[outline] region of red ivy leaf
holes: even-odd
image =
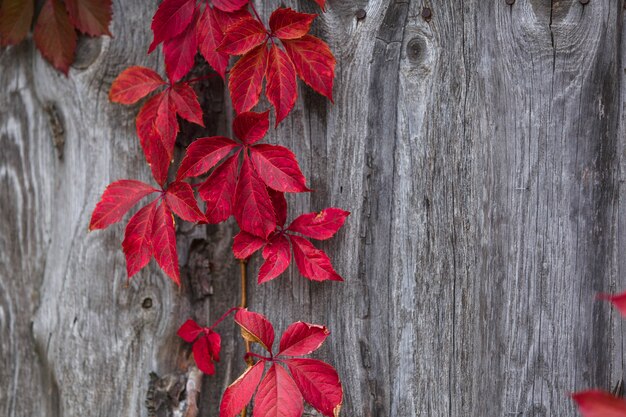
[[[262,44],[240,58],[230,71],[229,83],[228,84],[233,105],[237,113],[247,112],[251,109],[258,103],[262,88],[262,82],[266,72],[268,55],[266,45]]]
[[[265,185],[258,176],[247,156],[244,155],[243,164],[240,173],[235,194],[234,215],[237,222],[241,229],[249,233],[266,238],[275,230],[276,226],[275,216],[271,201],[266,189]]]
[[[311,35],[305,35],[303,38],[288,40],[283,40],[283,45],[287,53],[291,59],[296,69],[298,76],[308,85],[314,90],[333,101],[332,92],[336,61],[327,44],[323,41]]]
[[[185,83],[178,83],[169,91],[170,97],[176,110],[176,113],[182,118],[192,123],[194,123],[204,127],[202,114],[202,110],[198,102],[196,94],[192,87]]]
[[[198,44],[200,53],[213,69],[223,78],[225,77],[226,69],[228,65],[229,57],[227,53],[217,51],[218,46],[222,43],[224,35],[214,12],[212,8],[207,6],[205,9],[198,22],[197,31]]]
[[[39,14],[34,31],[34,40],[37,47],[45,58],[56,68],[67,75],[70,66],[74,59],[74,55],[77,41],[76,31],[70,22],[68,14],[63,4],[58,0],[46,0]]]
[[[258,20],[251,18],[238,20],[238,22],[230,26],[226,32],[223,41],[217,50],[233,55],[243,55],[260,45],[267,40],[268,36],[266,29]]]
[[[276,110],[276,116],[275,127],[288,115],[294,106],[297,98],[296,71],[291,60],[283,50],[279,49],[276,45],[272,45],[269,54],[267,72],[267,77],[266,94],[269,101]]]
[[[108,28],[112,17],[112,4],[111,0],[64,0],[71,20],[74,26],[83,33],[93,36],[107,35],[111,35]]]
[[[198,10],[196,10],[190,23],[185,30],[174,38],[164,41],[163,51],[164,53],[166,70],[168,77],[172,83],[178,82],[183,77],[190,71],[194,64],[196,53],[198,49],[198,41],[197,36],[196,23],[198,16]]]
[[[272,35],[282,39],[294,39],[301,38],[309,32],[312,23],[316,16],[315,14],[299,13],[290,8],[279,8],[273,12],[269,19],[269,23]]]
[[[236,147],[237,143],[227,138],[219,136],[196,139],[192,144],[188,146],[185,156],[182,161],[178,170],[177,176],[177,180],[181,180],[189,177],[193,177],[201,175],[207,172]]]
[[[262,144],[251,147],[251,158],[259,175],[269,187],[282,192],[301,192],[310,191],[306,186],[306,181],[300,169],[294,154],[288,149],[284,147],[275,145]]]
[[[324,326],[306,323],[301,321],[292,324],[286,329],[281,338],[280,343],[280,350],[278,355],[285,356],[301,356],[310,354],[319,348],[324,342],[331,332]]]
[[[153,223],[152,238],[153,253],[158,264],[161,268],[176,284],[180,285],[179,267],[177,251],[174,220],[171,212],[163,201],[156,210]]]
[[[232,156],[215,169],[204,183],[200,187],[198,191],[200,196],[206,203],[206,216],[209,223],[216,224],[226,220],[232,214],[233,208],[233,200],[236,189],[239,151]]]
[[[241,327],[242,338],[251,342],[258,343],[266,350],[271,353],[275,335],[273,326],[267,319],[266,317],[258,313],[248,311],[247,309],[241,309],[237,311],[234,321]]]
[[[264,378],[261,382],[255,398],[254,415],[269,417],[301,417],[303,412],[303,398],[297,386],[292,378],[282,366],[272,364]]]
[[[124,215],[141,199],[151,193],[158,191],[153,187],[140,181],[132,180],[119,180],[109,185],[104,192],[100,200],[97,204],[92,215],[89,227],[90,230],[103,229],[121,220]]]
[[[266,240],[256,236],[243,231],[242,231],[235,236],[233,244],[233,253],[237,259],[245,259],[249,257],[261,248],[266,244]]]
[[[344,281],[335,271],[326,253],[316,248],[306,239],[299,236],[290,236],[293,247],[294,257],[299,270],[302,275],[314,281],[322,281],[327,280]]]
[[[299,390],[302,394],[305,400],[324,415],[330,417],[338,417],[340,412],[343,398],[343,390],[339,378],[335,369],[331,366],[321,361],[312,359],[290,359],[285,360]]]
[[[30,28],[34,12],[34,1],[30,0],[3,0],[0,4],[0,45],[14,45],[22,41],[26,36]]]
[[[258,283],[262,284],[271,280],[277,277],[285,271],[289,265],[291,260],[291,255],[289,242],[285,236],[281,235],[277,235],[268,242],[262,253],[265,262],[261,265],[258,276]]]
[[[336,234],[338,230],[342,227],[350,213],[346,211],[336,208],[327,208],[318,213],[312,213],[304,214],[295,219],[287,229],[293,231],[314,239],[323,240],[328,239]]]
[[[155,126],[158,108],[161,102],[164,92],[150,98],[144,105],[139,112],[136,119],[136,128],[139,139],[147,161],[152,171],[153,176],[158,184],[163,186],[167,178],[168,170],[170,163],[170,159],[168,154],[162,143],[160,135]]]
[[[608,393],[597,390],[590,390],[572,394],[572,398],[576,403],[583,417],[622,417],[626,416],[626,401],[616,397]]]
[[[182,219],[189,222],[200,222],[205,221],[205,217],[198,207],[192,188],[189,184],[185,182],[178,181],[169,185],[165,195],[166,201],[170,209]]]
[[[162,144],[167,153],[168,159],[171,160],[173,156],[176,138],[179,132],[179,127],[176,115],[176,110],[170,96],[170,91],[168,90],[161,94],[161,100],[158,106],[155,122],[155,126]]]
[[[222,398],[220,406],[220,417],[234,417],[239,414],[246,405],[250,402],[255,391],[262,377],[265,363],[264,361],[258,361],[253,367],[249,368],[235,381],[226,389]]]
[[[268,193],[272,202],[278,226],[284,226],[287,216],[287,204],[284,193],[268,188]]]
[[[174,38],[185,30],[189,25],[193,17],[195,6],[195,0],[164,0],[158,8],[153,18],[151,27],[154,34],[154,38],[152,43],[149,48],[148,53],[150,53],[162,42]]]
[[[262,139],[269,129],[269,111],[262,112],[264,113],[246,112],[242,113],[236,116],[233,122],[233,130],[236,136],[245,144],[251,145]]]
[[[124,240],[122,246],[126,258],[127,274],[129,278],[133,276],[148,264],[152,256],[152,249],[151,240],[153,220],[158,200],[155,200],[138,211],[130,220],[126,227]]]
[[[248,4],[248,0],[212,0],[212,4],[219,9],[225,12],[233,12],[238,10],[242,8]]]
[[[244,19],[248,19],[252,17],[246,7],[239,10],[232,12],[225,12],[217,8],[212,8],[217,21],[223,33],[224,33],[233,25]]]
[[[192,347],[194,359],[199,369],[207,375],[211,375],[215,373],[215,367],[213,361],[219,361],[219,352],[221,348],[221,337],[216,333],[210,330],[209,329],[208,334],[202,334],[195,342]]]
[[[113,82],[109,94],[110,101],[123,104],[134,104],[159,87],[165,84],[165,82],[158,73],[148,68],[139,66],[131,66],[118,75],[118,76]]]
[[[619,294],[615,295],[607,294],[601,294],[597,297],[599,299],[611,302],[616,309],[620,312],[622,316],[626,316],[626,292]]]
[[[177,335],[182,338],[186,342],[191,343],[195,341],[198,336],[203,332],[203,328],[196,323],[193,319],[189,319],[184,323],[183,323],[177,332]]]

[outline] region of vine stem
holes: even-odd
[[[247,261],[243,258],[240,262],[241,288],[241,297],[240,308],[247,308]],[[248,340],[244,340],[245,344],[246,356],[245,360],[249,369],[254,363],[253,359],[248,356],[251,352],[250,347],[250,343]],[[246,417],[247,411],[245,406],[241,413],[241,417]]]
[[[263,24],[263,22],[254,5],[253,1],[250,1],[249,4],[258,21],[262,24]]]
[[[223,320],[227,318],[227,316],[231,314],[234,311],[239,309],[239,307],[232,307],[211,325],[209,329],[213,330],[216,326],[220,324]]]

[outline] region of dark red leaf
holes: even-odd
[[[279,355],[288,356],[300,356],[307,355],[317,350],[323,343],[331,332],[324,326],[306,323],[301,321],[292,324],[286,329],[281,338]]]
[[[338,417],[340,412],[343,398],[343,390],[336,370],[331,366],[321,361],[312,359],[290,359],[285,360],[299,390],[307,402],[324,415],[330,417]]]
[[[70,66],[74,60],[74,56],[77,40],[76,32],[70,21],[66,10],[63,4],[58,0],[46,0],[43,5],[38,17],[33,36],[36,45],[43,55],[53,66],[67,75]]]
[[[322,281],[327,280],[344,281],[335,271],[328,257],[323,251],[316,248],[306,239],[299,236],[290,236],[293,247],[294,257],[298,268],[302,275],[314,281]]]
[[[262,113],[252,112],[245,112],[236,116],[233,122],[233,130],[236,136],[244,143],[250,145],[262,139],[269,129],[269,110]]]
[[[217,346],[219,350],[221,342],[220,336],[216,332],[212,332],[207,335],[203,334],[196,340],[192,347],[195,362],[199,369],[204,373],[208,375],[211,375],[215,373],[215,367],[213,361],[218,359],[214,359],[213,351],[215,344],[210,342],[210,336],[217,337]]]
[[[622,316],[626,316],[626,292],[614,295],[608,294],[600,294],[598,297],[599,299],[608,301],[612,303],[614,307],[618,309]]]
[[[350,213],[338,208],[327,208],[318,213],[312,213],[304,214],[295,219],[288,228],[288,230],[300,233],[311,238],[321,240],[329,239],[342,227]]]
[[[153,176],[158,184],[163,186],[167,178],[168,170],[170,163],[170,159],[163,145],[159,134],[155,125],[157,113],[163,94],[161,93],[150,98],[141,109],[136,119],[136,128],[139,139],[147,161],[152,171]]]
[[[271,353],[275,335],[273,327],[266,317],[258,313],[248,311],[247,309],[239,309],[235,316],[235,322],[241,327],[241,331],[243,338],[251,342],[259,343],[264,349]]]
[[[226,220],[232,214],[233,208],[233,200],[236,188],[239,157],[239,151],[215,169],[204,183],[200,187],[198,191],[200,196],[206,203],[206,213],[207,221],[212,224],[216,224]]]
[[[158,191],[153,187],[142,182],[134,180],[119,180],[109,185],[104,192],[100,200],[97,204],[92,215],[89,227],[90,230],[103,229],[121,220],[124,215],[141,199],[151,193]]]
[[[282,366],[272,364],[266,375],[260,384],[255,398],[254,411],[254,416],[273,417],[301,417],[303,413],[303,400],[300,392],[293,379]]]
[[[233,25],[244,19],[248,19],[252,17],[247,8],[243,8],[237,11],[233,12],[226,12],[222,11],[218,8],[213,8],[213,12],[220,27],[224,33]]]
[[[295,67],[299,77],[314,90],[333,101],[332,93],[336,61],[327,44],[323,41],[311,35],[306,35],[300,39],[284,40],[283,45],[287,53],[291,59]]]
[[[250,402],[255,391],[262,377],[265,363],[265,361],[258,361],[255,365],[248,369],[235,381],[226,389],[222,398],[220,406],[220,417],[234,417],[240,414],[244,407]]]
[[[233,253],[237,259],[247,259],[254,253],[264,246],[267,241],[256,236],[243,231],[242,231],[235,236],[233,244]]]
[[[207,6],[199,19],[197,27],[197,34],[199,50],[201,54],[210,66],[224,79],[229,59],[229,55],[224,52],[218,52],[217,49],[224,37],[222,28],[221,28],[214,12],[212,8]]]
[[[605,392],[597,390],[590,390],[572,394],[572,398],[576,403],[583,417],[622,417],[626,416],[626,402],[622,399]]]
[[[282,227],[285,224],[287,216],[287,204],[284,193],[274,190],[268,187],[267,189],[273,206],[277,221],[277,225]]]
[[[260,177],[265,183],[269,187],[282,192],[303,192],[310,191],[306,186],[306,180],[300,170],[300,168],[294,154],[288,149],[282,146],[263,144],[254,146],[250,150],[251,158]]]
[[[158,8],[153,18],[151,27],[154,34],[154,38],[152,43],[149,48],[148,53],[150,53],[162,42],[174,38],[185,30],[191,22],[194,12],[196,0],[164,0]]]
[[[189,222],[202,222],[206,220],[204,215],[198,207],[192,188],[187,182],[177,181],[169,185],[165,197],[166,201],[170,209],[182,219]]]
[[[265,261],[260,268],[258,278],[258,283],[262,284],[274,279],[283,273],[289,265],[291,260],[291,255],[289,242],[285,236],[281,235],[277,235],[270,240],[263,250],[262,255]]]
[[[164,149],[166,150],[169,160],[172,160],[176,138],[179,132],[179,127],[176,115],[176,110],[170,96],[170,91],[168,90],[162,94],[160,103],[157,109],[157,115],[155,121],[155,126]]]
[[[71,20],[74,26],[83,33],[93,36],[111,35],[108,28],[112,17],[112,4],[111,0],[64,0]]]
[[[236,147],[238,146],[237,143],[227,138],[219,136],[212,137],[200,138],[189,145],[179,168],[177,175],[177,180],[181,180],[189,177],[193,177],[201,175],[207,172]]]
[[[131,66],[118,75],[118,76],[113,82],[109,94],[110,101],[123,104],[133,104],[152,92],[160,86],[164,85],[165,81],[154,71],[148,68],[139,66]]]
[[[156,210],[154,218],[152,236],[152,243],[154,256],[158,264],[161,268],[176,284],[180,285],[179,268],[176,241],[174,219],[171,212],[163,201]]]
[[[190,71],[194,64],[196,52],[198,51],[198,43],[196,25],[199,12],[196,10],[190,23],[185,30],[174,38],[164,41],[163,49],[165,61],[166,72],[171,82],[176,83]]]
[[[272,45],[269,54],[267,72],[267,76],[266,94],[269,101],[274,107],[276,111],[276,118],[275,127],[288,115],[294,106],[297,97],[296,70],[291,60],[283,50],[279,49],[276,45]]]
[[[192,87],[185,83],[178,83],[170,90],[169,94],[178,115],[182,118],[192,123],[205,127],[202,118],[202,110],[198,102],[196,94]]]
[[[238,10],[242,8],[248,4],[248,0],[212,0],[212,4],[219,9],[225,12],[233,12]]]
[[[0,4],[0,45],[14,45],[22,41],[27,35],[30,28],[34,12],[34,1],[30,0],[3,0]]]
[[[216,361],[220,362],[221,339],[220,335],[212,330],[208,329],[207,332],[206,337],[208,340],[209,349],[211,353],[212,358]]]
[[[230,71],[229,83],[228,84],[233,105],[237,113],[247,112],[251,109],[258,103],[262,89],[262,83],[266,72],[268,55],[266,45],[262,44],[239,59]]]
[[[199,335],[205,330],[200,326],[192,319],[188,319],[179,329],[176,334],[185,341],[189,343],[194,342]]]
[[[275,216],[271,201],[265,186],[258,176],[247,156],[244,156],[243,164],[240,173],[236,189],[234,203],[234,215],[237,222],[242,230],[261,237],[266,238],[275,230],[276,226]]]
[[[227,30],[221,44],[218,48],[219,51],[227,53],[231,55],[243,55],[266,41],[268,37],[265,27],[258,20],[251,18],[238,20],[240,21],[231,25]]]
[[[126,258],[127,274],[129,278],[133,276],[149,263],[152,256],[152,247],[151,243],[152,227],[154,215],[158,201],[155,200],[138,211],[130,220],[126,227],[124,240],[122,246]]]
[[[287,39],[294,39],[301,38],[309,32],[312,23],[316,16],[315,14],[299,13],[290,8],[279,8],[274,11],[270,17],[269,24],[271,29],[272,35],[277,37],[282,40]]]

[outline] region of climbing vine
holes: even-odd
[[[325,252],[315,247],[311,240],[328,240],[340,230],[349,215],[347,211],[332,207],[300,215],[287,226],[288,205],[284,193],[311,193],[294,153],[282,145],[260,143],[270,128],[270,110],[256,111],[263,91],[273,110],[275,127],[288,116],[297,99],[298,78],[315,91],[331,100],[336,62],[328,44],[308,32],[316,16],[282,7],[273,11],[266,25],[249,0],[163,0],[153,17],[151,27],[154,36],[149,53],[162,44],[167,80],[150,68],[130,66],[113,81],[109,96],[112,102],[129,105],[145,99],[136,119],[137,135],[156,185],[129,179],[117,180],[106,188],[91,217],[90,230],[102,229],[121,220],[132,207],[148,196],[154,197],[129,219],[122,244],[129,279],[147,265],[153,257],[159,266],[177,285],[181,285],[176,245],[175,218],[192,223],[220,223],[233,216],[240,230],[233,242],[233,253],[241,264],[241,302],[207,328],[190,319],[181,325],[177,335],[192,345],[193,356],[200,371],[212,375],[220,359],[221,339],[216,327],[233,313],[246,347],[247,370],[224,391],[220,406],[220,417],[243,415],[254,397],[254,415],[302,416],[304,400],[325,416],[338,416],[343,399],[343,391],[336,369],[323,361],[301,357],[317,351],[331,332],[324,326],[297,321],[289,326],[280,338],[278,350],[274,351],[274,328],[267,318],[246,308],[246,262],[259,251],[264,261],[258,273],[258,283],[263,284],[280,276],[291,264],[292,254],[297,268],[304,277],[313,281],[343,281]],[[203,114],[193,84],[205,77],[187,79],[199,52],[215,72],[205,76],[220,76],[226,81],[236,115],[232,127],[235,138],[219,136],[198,138],[189,145],[174,175],[169,176],[179,127],[178,117],[203,127]],[[323,10],[326,0],[314,0]],[[262,353],[252,351],[254,345],[261,347]],[[204,209],[200,209],[197,196],[204,202]],[[240,56],[231,67],[231,56]],[[192,184],[187,181],[193,178],[201,178]]]

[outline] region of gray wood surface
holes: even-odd
[[[338,59],[334,106],[302,85],[295,111],[267,140],[293,147],[315,194],[291,197],[292,215],[335,205],[353,212],[343,232],[324,245],[346,283],[310,283],[293,270],[276,281],[259,287],[254,281],[259,262],[250,263],[249,307],[267,315],[281,332],[291,321],[302,320],[327,324],[333,334],[318,356],[337,366],[345,386],[344,416],[576,416],[567,393],[589,387],[609,389],[624,375],[624,322],[605,304],[594,301],[595,292],[626,289],[626,237],[623,187],[625,166],[623,5],[621,0],[531,0],[466,0],[329,0],[328,10],[315,25],[314,31],[329,42]],[[183,288],[179,291],[153,264],[126,287],[121,224],[104,231],[87,233],[89,215],[107,183],[122,178],[150,179],[133,129],[137,108],[110,104],[106,96],[113,78],[129,64],[148,65],[163,71],[160,54],[145,55],[151,36],[148,24],[158,2],[117,0],[111,39],[81,41],[77,62],[67,78],[51,69],[28,42],[0,53],[0,416],[164,416],[186,381],[188,347],[175,336],[176,329],[189,315],[210,323],[239,300],[238,267],[230,252],[233,223],[207,227],[180,226],[178,247],[183,267]],[[221,325],[224,352],[216,377],[204,378],[198,401],[201,416],[216,416],[221,391],[243,370],[241,342],[234,325]],[[201,84],[207,129],[184,126],[181,145],[200,135],[229,134],[230,104],[219,81]],[[310,0],[284,2],[310,12],[318,10]],[[264,18],[281,2],[272,0],[258,6]],[[432,10],[431,19],[421,17],[424,6]],[[358,8],[367,11],[365,19],[356,19]]]

